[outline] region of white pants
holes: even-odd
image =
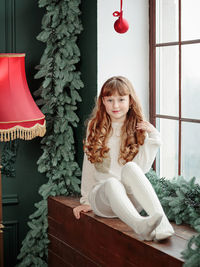
[[[151,184],[138,165],[130,161],[129,163],[125,164],[122,170],[121,177],[121,181],[117,180],[116,178],[110,177],[101,184],[97,185],[92,191],[89,196],[90,203],[93,210],[97,215],[110,218],[114,217],[118,217],[134,229],[137,233],[141,233],[141,226],[142,224],[144,229],[148,229],[142,239],[151,240],[155,235],[157,239],[163,239],[173,234],[173,230],[164,212],[156,194]],[[146,211],[149,216],[145,217],[140,216],[139,212],[143,209]],[[152,231],[157,228],[157,233],[152,234]]]
[[[112,186],[112,184],[115,188],[114,182],[119,187],[121,187],[124,193],[124,197],[128,197],[131,202],[134,206],[138,212],[141,212],[143,208],[135,198],[131,191],[126,190],[126,189],[122,183],[122,182],[115,178],[110,177],[101,184],[97,185],[91,193],[89,199],[90,199],[90,203],[95,214],[102,217],[112,218],[119,217],[113,211],[110,205],[109,198],[107,197],[105,188],[109,186],[108,185]]]

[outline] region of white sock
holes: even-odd
[[[158,198],[151,184],[139,166],[133,162],[129,162],[123,167],[122,172],[122,183],[123,183],[125,187],[129,192],[132,191],[132,193],[136,199],[148,214],[148,215],[152,216],[157,213],[162,214],[163,218],[162,218],[161,222],[156,229],[155,239],[159,240],[164,239],[170,236],[174,233],[174,231],[165,214]]]
[[[139,234],[141,239],[146,240],[153,240],[155,237],[155,232],[154,230],[160,222],[163,216],[156,212],[153,216],[143,217],[139,214],[128,197],[125,189],[121,182],[114,178],[109,178],[104,184],[104,191],[108,201],[114,213],[123,221],[128,225],[138,234]]]
[[[165,214],[164,214],[160,223],[156,229],[155,232],[155,239],[158,240],[162,240],[167,238],[173,235],[174,234],[174,230],[172,226],[167,218]]]

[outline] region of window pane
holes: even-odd
[[[160,177],[172,178],[178,175],[178,121],[165,119],[157,119],[156,122],[157,129],[160,131],[162,140],[162,145],[156,159],[156,166],[157,172]]]
[[[178,0],[157,0],[156,3],[156,42],[159,43],[171,42],[178,41]]]
[[[181,35],[182,33],[182,40],[189,40],[196,39],[200,39],[200,18],[199,14],[200,10],[200,1],[198,0],[182,0],[181,9],[182,22],[181,20],[182,25],[181,26],[182,30]]]
[[[181,172],[184,178],[187,180],[195,176],[198,183],[200,183],[200,131],[200,124],[196,123],[184,122],[182,124],[182,161]]]
[[[179,102],[178,94],[179,90],[179,73],[178,52],[179,54],[178,46],[169,46],[165,47],[157,47],[156,52],[156,113],[159,114],[165,115],[178,116],[179,110],[178,112]]]
[[[200,73],[199,75],[200,67],[200,44],[194,44],[192,45],[186,45],[182,46],[182,117],[200,119]]]

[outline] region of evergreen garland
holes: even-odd
[[[182,256],[185,261],[184,267],[200,267],[200,186],[195,183],[195,178],[193,178],[188,182],[182,177],[175,178],[172,180],[167,180],[164,178],[159,178],[153,170],[146,174],[146,175],[149,180],[154,188],[156,192],[164,210],[169,220],[174,221],[178,224],[184,223],[188,224],[198,232],[197,236],[193,236],[188,243],[186,250],[182,252]]]
[[[18,266],[47,266],[47,252],[48,242],[47,229],[48,225],[47,218],[47,198],[50,196],[76,194],[80,193],[80,169],[75,159],[75,152],[73,132],[73,127],[77,127],[79,120],[75,112],[77,109],[77,104],[81,99],[77,90],[84,86],[80,78],[80,72],[76,70],[76,65],[80,59],[80,52],[76,43],[78,34],[82,31],[82,26],[79,18],[80,14],[79,5],[81,0],[39,0],[39,7],[46,7],[46,12],[42,20],[42,32],[38,35],[37,39],[47,44],[40,61],[40,65],[37,67],[38,71],[34,78],[38,79],[43,78],[41,88],[35,93],[41,96],[40,103],[42,103],[42,112],[46,115],[47,129],[47,134],[42,140],[42,145],[43,153],[38,162],[38,170],[46,175],[48,182],[40,187],[39,193],[42,197],[41,201],[35,204],[36,210],[29,218],[28,225],[30,229],[22,244],[22,247],[18,258],[20,262]]]

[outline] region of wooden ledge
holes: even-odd
[[[170,238],[160,242],[153,242],[141,241],[137,235],[124,223],[118,219],[111,219],[98,217],[91,212],[86,214],[82,214],[80,220],[75,219],[71,210],[79,204],[79,200],[71,197],[50,197],[48,200],[48,217],[49,227],[48,234],[50,242],[49,247],[48,267],[71,266],[79,267],[90,266],[104,266],[115,267],[119,266],[148,267],[175,267],[182,266],[184,262],[181,257],[181,253],[186,247],[188,241],[196,232],[186,225],[177,226],[176,224],[172,223],[175,230],[175,235]]]

